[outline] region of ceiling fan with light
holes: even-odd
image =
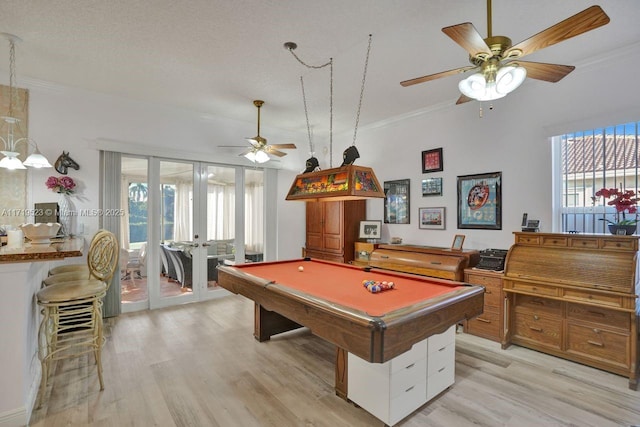
[[[471,65],[403,81],[399,84],[405,87],[473,70],[478,71],[459,83],[459,89],[462,94],[456,104],[464,103],[472,100],[487,101],[501,98],[517,88],[527,77],[550,82],[557,82],[574,70],[574,66],[525,61],[520,60],[525,56],[544,48],[569,39],[607,24],[611,20],[599,6],[592,6],[552,26],[513,46],[510,37],[492,35],[491,0],[487,0],[487,21],[488,37],[483,39],[472,23],[468,22],[442,28],[443,32],[468,52]]]
[[[270,160],[269,154],[279,157],[284,157],[287,153],[279,150],[286,149],[296,149],[296,145],[291,143],[283,144],[267,144],[267,139],[260,136],[260,110],[264,103],[262,100],[254,100],[253,103],[258,109],[257,122],[257,136],[250,138],[246,138],[250,145],[250,147],[239,156],[243,156],[255,163],[264,163]],[[218,146],[221,147],[239,147],[237,146]]]

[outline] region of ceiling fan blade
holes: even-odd
[[[543,63],[524,61],[517,61],[516,63],[527,70],[527,77],[531,78],[556,83],[575,69],[575,66]]]
[[[491,50],[471,22],[464,23],[442,28],[442,31],[463,48],[473,57],[475,57],[479,54],[485,54],[487,58],[493,56]]]
[[[273,149],[269,149],[265,151],[269,152],[268,153],[276,156],[281,157],[285,156],[287,153],[277,150]]]
[[[239,156],[242,156],[240,157],[244,156],[249,153],[253,151],[252,149],[247,149],[249,150],[246,150],[239,154]]]
[[[456,103],[456,105],[462,104],[471,101],[475,100],[474,99],[466,96],[467,95],[461,94]]]
[[[597,28],[609,23],[610,19],[600,6],[594,5],[546,29],[508,49],[504,55],[505,58],[512,57],[521,57],[532,53],[543,48],[553,45],[579,35]]]
[[[416,84],[425,82],[461,73],[474,69],[479,68],[475,66],[467,66],[450,70],[429,75],[400,82],[400,84],[404,87],[410,86]]]
[[[277,149],[295,149],[297,148],[295,144],[291,143],[288,143],[284,144],[270,144],[269,147]]]

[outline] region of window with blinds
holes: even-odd
[[[638,192],[638,172],[639,138],[638,133],[640,121],[615,126],[561,135],[554,139],[559,142],[560,147],[559,151],[562,181],[561,232],[577,231],[587,233],[600,233],[607,232],[607,220],[616,221],[615,207],[607,205],[608,200],[593,195],[602,188],[616,188]]]

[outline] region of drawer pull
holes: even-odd
[[[537,321],[538,319],[539,321],[539,316],[535,315],[534,314],[533,319]]]
[[[412,390],[415,386],[413,386],[409,387],[409,388],[404,391],[407,392],[408,392]]]
[[[530,326],[530,329],[537,332],[543,332],[543,329],[538,327],[534,327]]]
[[[430,264],[434,265],[438,265],[442,264],[441,262],[433,261],[431,261]]]
[[[439,373],[444,371],[446,367],[443,367],[438,370]]]
[[[440,352],[444,351],[446,349],[446,345],[445,347],[443,347],[437,350]]]
[[[410,369],[414,367],[415,365],[415,363],[413,363],[405,367],[405,369]]]
[[[535,299],[531,300],[532,305],[533,304],[540,305],[544,305],[544,301],[539,299]],[[535,291],[535,288],[534,289]]]
[[[491,322],[490,320],[478,317],[475,319],[480,322],[488,323],[492,323]]]
[[[590,314],[595,315],[602,317],[605,317],[605,314],[604,313],[590,310],[586,311]]]
[[[604,343],[597,342],[589,340],[588,339],[587,343],[592,345],[600,347],[604,347]]]
[[[386,255],[381,255],[381,258],[383,259],[387,259],[390,257]]]
[[[485,288],[485,294],[491,294],[493,293],[489,290],[486,290]]]

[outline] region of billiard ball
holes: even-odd
[[[303,266],[299,266],[298,269],[298,271],[302,272],[304,271],[304,267]]]

